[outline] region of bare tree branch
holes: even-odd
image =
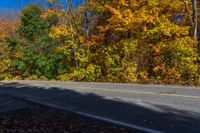
[[[186,0],[183,0],[185,7],[189,17],[190,21],[192,27],[194,27],[194,23],[192,15],[190,12],[189,8],[187,4]]]

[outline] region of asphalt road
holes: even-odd
[[[86,83],[66,82],[47,82],[20,81],[16,82],[0,82],[0,94],[6,94],[41,103],[76,112],[80,114],[91,116],[104,120],[134,128],[142,131],[160,133],[158,132],[175,133],[200,133],[200,89],[198,88],[187,87],[153,86],[139,85],[117,84]]]
[[[54,108],[33,103],[32,102],[11,96],[2,94],[0,94],[0,133],[114,133],[118,132],[123,133],[138,133],[133,130],[128,129],[121,126],[117,126],[113,124],[106,123],[93,119],[89,119],[86,117]]]

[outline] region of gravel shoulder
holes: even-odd
[[[106,123],[76,115],[76,114],[69,113],[64,111],[49,107],[43,106],[25,101],[18,99],[5,95],[0,95],[0,133],[14,133],[18,132],[23,133],[47,133],[45,132],[52,133],[106,133],[136,133],[129,129]]]

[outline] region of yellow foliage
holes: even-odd
[[[61,25],[52,27],[52,29],[50,33],[49,34],[50,37],[54,39],[63,39],[61,38],[68,40],[66,39],[70,39],[72,34],[75,34],[75,31],[72,31],[69,26],[68,26],[64,24]]]

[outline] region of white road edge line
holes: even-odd
[[[125,127],[138,130],[149,133],[165,133],[157,130],[152,129],[139,126],[123,122],[109,118],[104,117],[90,114],[88,113],[77,111],[74,110],[70,108],[58,106],[57,105],[44,102],[38,101],[40,100],[35,100],[28,97],[17,95],[18,96],[11,94],[13,93],[5,92],[0,92],[0,94],[3,94],[18,98],[22,99],[23,100],[31,102],[42,105],[51,107],[63,110],[69,112],[80,115],[87,117],[96,119],[106,122],[115,124],[120,126],[120,125]]]
[[[65,107],[61,107],[53,104],[45,103],[47,102],[42,102],[37,100],[29,99],[25,98],[25,100],[36,103],[43,105],[48,106],[59,109],[74,113],[80,115],[96,119],[100,119],[99,120],[115,124],[121,126],[119,125],[133,129],[139,130],[144,132],[151,133],[165,133],[163,132],[152,129],[147,128],[135,125],[123,122],[117,120],[109,119],[111,118],[106,118],[101,116],[93,115],[91,114],[78,111],[76,111],[72,109]]]

